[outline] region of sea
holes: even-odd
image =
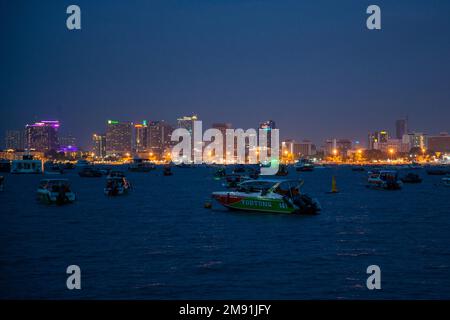
[[[316,169],[312,172],[297,172],[291,168],[287,178],[304,180],[303,191],[318,200],[323,208],[320,214],[311,216],[230,211],[213,202],[212,209],[205,208],[205,203],[211,201],[210,192],[224,190],[223,181],[213,179],[214,167],[174,168],[172,176],[163,176],[161,167],[149,173],[126,173],[134,188],[127,196],[108,197],[103,194],[105,178],[80,178],[75,168],[60,176],[5,174],[5,185],[0,197],[0,299],[278,299],[450,299],[450,188],[440,184],[441,176],[428,176],[424,169],[413,170],[424,178],[420,184],[405,184],[402,190],[394,191],[376,190],[366,188],[367,173],[354,171],[344,166]],[[37,202],[35,193],[40,179],[57,177],[69,179],[77,198],[75,203],[63,206],[47,205]],[[81,289],[68,290],[67,285],[67,268],[72,265],[80,266]],[[366,284],[368,277],[367,268],[373,265],[380,267],[380,289],[369,290]],[[339,193],[329,194],[332,176],[336,177]]]

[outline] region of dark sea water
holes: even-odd
[[[132,193],[124,197],[110,198],[103,195],[104,178],[81,178],[73,171],[63,176],[69,178],[78,197],[76,204],[58,207],[36,203],[35,191],[42,176],[6,174],[5,190],[0,195],[0,298],[169,299],[450,299],[450,188],[438,185],[441,178],[420,172],[425,182],[415,185],[405,185],[402,191],[378,191],[365,188],[365,174],[342,167],[321,169],[299,174],[292,171],[290,177],[301,176],[305,181],[303,190],[321,201],[323,211],[317,216],[284,215],[231,212],[214,203],[213,209],[205,209],[203,205],[213,191],[222,190],[221,182],[212,178],[213,168],[175,168],[173,176],[164,177],[160,168],[152,173],[127,173],[135,188]],[[81,266],[82,290],[67,290],[66,285],[66,267],[73,264]],[[374,264],[381,267],[381,290],[368,290],[366,286],[366,267]],[[340,194],[325,194],[330,188],[332,174],[336,176]]]

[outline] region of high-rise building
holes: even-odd
[[[402,138],[402,142],[406,144],[409,144],[410,148],[418,148],[422,149],[426,148],[426,134],[422,133],[413,132],[413,133],[404,134]]]
[[[270,151],[272,146],[271,139],[272,134],[271,133],[272,129],[276,129],[276,125],[275,122],[276,121],[270,120],[262,122],[259,125],[259,129],[262,129],[267,131],[267,147]]]
[[[398,119],[400,120],[396,120],[395,124],[396,128],[396,138],[398,139],[402,139],[405,134],[408,134],[408,120],[406,119]]]
[[[368,144],[367,146],[369,150],[372,149],[376,149],[376,144],[379,143],[387,143],[389,136],[388,132],[383,130],[384,131],[376,131],[372,133],[369,133],[368,138]]]
[[[77,144],[76,138],[73,136],[69,134],[70,135],[62,136],[58,137],[59,147],[62,148],[68,148],[75,147]]]
[[[178,127],[179,128],[184,128],[188,130],[191,134],[192,136],[194,125],[194,121],[197,121],[198,119],[197,115],[194,115],[190,116],[186,116],[177,119]]]
[[[143,152],[148,150],[148,130],[147,121],[143,120],[142,124],[136,124],[134,125],[135,133],[134,135],[135,139],[134,147],[136,152]]]
[[[58,139],[58,130],[60,126],[59,121],[55,120],[53,121],[42,121],[34,123],[35,124],[26,125],[26,147],[29,149],[33,149],[37,151],[43,152],[47,152],[52,150],[57,151],[59,146]]]
[[[440,152],[449,153],[450,151],[450,136],[447,132],[443,132],[439,134],[441,135],[428,136],[426,140],[427,140],[427,142],[426,146],[428,150],[436,152]]]
[[[93,151],[95,157],[100,158],[104,158],[106,155],[106,135],[104,134],[93,134],[92,139],[92,153]]]
[[[231,129],[232,127],[231,123],[213,123],[212,128],[215,129],[219,130],[222,134],[223,144],[223,149],[222,153],[223,157],[223,161],[227,160],[226,159],[226,131],[227,129]],[[248,141],[246,141],[246,157],[248,154]]]
[[[150,152],[161,157],[169,150],[172,145],[171,136],[173,129],[173,127],[164,120],[158,121],[152,121],[148,123],[148,148]]]
[[[25,147],[25,136],[23,131],[19,130],[7,130],[5,134],[5,149],[23,150]]]
[[[106,155],[119,155],[130,154],[132,151],[133,124],[130,122],[121,122],[114,120],[108,120],[107,124],[106,133]]]

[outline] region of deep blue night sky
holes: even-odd
[[[236,127],[255,127],[260,120],[272,119],[276,121],[283,138],[312,139],[319,144],[328,137],[349,138],[364,141],[369,130],[384,129],[393,130],[395,119],[409,115],[411,129],[433,133],[450,130],[450,2],[446,0],[359,1],[343,0],[242,0],[80,1],[32,1],[0,0],[1,47],[0,56],[0,135],[7,129],[17,129],[34,120],[56,118],[62,121],[63,131],[72,133],[86,146],[92,132],[102,132],[107,118],[123,120],[162,119],[174,123],[177,117],[196,112],[208,127],[213,122],[231,122]],[[66,6],[78,3],[82,12],[82,31],[69,31],[66,27]],[[382,31],[366,30],[366,7],[371,4],[380,5],[382,12]]]

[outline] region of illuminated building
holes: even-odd
[[[30,125],[26,125],[26,148],[42,152],[47,152],[51,150],[57,151],[59,146],[58,141],[58,130],[60,126],[60,122],[56,120],[54,121],[41,121]]]
[[[410,148],[418,148],[422,149],[426,148],[426,135],[422,133],[410,133],[403,135],[402,139],[403,143],[408,143],[410,146]]]
[[[271,131],[272,129],[276,129],[276,126],[275,121],[271,120],[269,120],[267,121],[261,122],[259,125],[259,129],[262,129],[267,131],[267,147],[270,151],[271,147]]]
[[[447,153],[450,152],[450,136],[447,132],[442,132],[440,135],[430,136],[427,137],[427,149],[434,152],[443,152]]]
[[[162,157],[166,151],[170,148],[172,144],[171,139],[171,135],[173,130],[172,126],[163,120],[158,121],[152,121],[148,123],[148,151],[152,152],[155,155]]]
[[[301,142],[297,142],[294,140],[289,139],[282,142],[282,153],[286,155],[286,150],[290,156],[291,154],[294,160],[295,160],[299,159],[303,157],[307,157],[311,156],[315,154],[315,148],[314,144],[310,141],[308,140],[304,140]]]
[[[377,131],[373,133],[369,133],[368,138],[368,144],[367,146],[369,150],[373,149],[377,149],[377,145],[380,143],[385,143],[388,141],[389,137],[388,132],[386,131]]]
[[[113,120],[108,120],[107,124],[106,133],[106,155],[121,155],[133,152],[132,151],[132,140],[133,124],[130,122],[121,122]]]
[[[395,124],[396,130],[396,138],[398,139],[402,139],[405,134],[408,134],[408,119],[399,119],[401,120],[396,120]]]
[[[93,151],[95,157],[100,158],[104,158],[106,155],[106,135],[104,134],[93,134],[92,139],[92,153]]]
[[[8,149],[19,150],[23,150],[25,147],[25,136],[23,131],[19,130],[7,130],[5,134],[5,148]]]
[[[178,127],[179,128],[184,128],[188,130],[191,135],[192,136],[194,124],[194,121],[197,121],[198,119],[197,115],[194,115],[190,116],[186,116],[177,119]]]
[[[222,137],[223,141],[226,141],[226,130],[232,128],[232,125],[229,123],[213,123],[212,128],[219,130],[222,133]],[[223,154],[223,160],[226,160],[226,143],[223,143],[223,151],[222,156]],[[248,155],[248,150],[249,144],[248,146],[248,141],[246,141],[246,155]]]
[[[386,153],[406,153],[410,151],[410,144],[408,143],[404,143],[402,139],[389,139],[385,142],[376,143],[376,149]]]
[[[135,135],[134,133],[135,141],[134,145],[136,153],[137,152],[141,152],[149,150],[148,149],[148,130],[147,121],[143,120],[142,124],[136,124],[134,125]]]
[[[76,138],[71,135],[67,135],[67,136],[60,137],[58,138],[59,144],[59,150],[64,152],[65,151],[73,151],[78,149],[76,147],[77,143]]]

